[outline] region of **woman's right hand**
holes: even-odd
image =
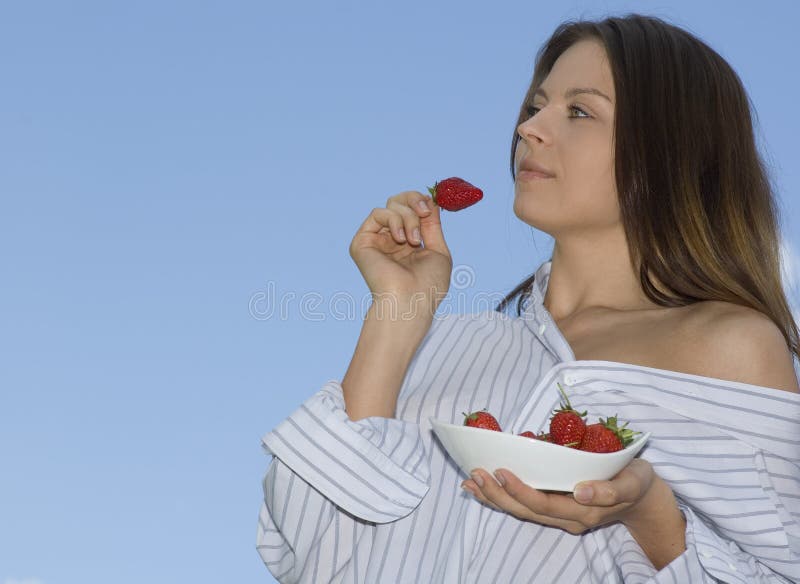
[[[352,239],[349,251],[373,295],[375,302],[396,302],[402,313],[410,308],[416,312],[411,317],[420,316],[423,311],[430,311],[427,316],[432,317],[449,288],[453,261],[442,232],[439,207],[433,203],[432,198],[417,191],[405,191],[389,198],[385,208],[374,208]],[[419,229],[422,241],[414,239],[414,229]],[[424,201],[428,207],[425,211],[418,205]]]

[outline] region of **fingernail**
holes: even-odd
[[[593,494],[593,488],[590,486],[578,486],[574,491],[574,498],[580,502],[588,502],[592,500]]]
[[[494,474],[498,481],[502,486],[505,486],[505,478],[502,473],[498,470]]]
[[[400,228],[398,232],[400,239],[405,240],[406,240],[406,237],[405,232],[403,228]]]
[[[429,208],[425,200],[418,202],[418,206],[422,211],[426,211],[430,209]]]
[[[420,232],[418,228],[414,228],[413,232],[413,236],[412,236],[415,241],[420,241]]]
[[[476,472],[472,472],[471,475],[472,480],[481,488],[483,487],[483,480],[480,475]]]

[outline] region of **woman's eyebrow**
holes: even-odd
[[[606,94],[595,88],[587,87],[589,88],[570,88],[565,91],[564,96],[566,98],[574,97],[579,94],[590,94],[599,96],[604,98],[613,105],[612,101]],[[547,94],[543,88],[537,88],[534,93],[534,95],[540,95],[546,99],[549,99]]]

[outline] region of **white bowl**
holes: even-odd
[[[607,480],[613,477],[631,461],[649,438],[650,432],[637,435],[634,441],[625,448],[614,453],[592,453],[510,433],[453,424],[429,418],[435,433],[449,454],[468,476],[473,469],[482,468],[491,473],[500,468],[506,468],[527,484],[535,489],[572,492],[577,483],[587,480]]]

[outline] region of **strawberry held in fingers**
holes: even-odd
[[[481,189],[458,177],[451,177],[441,181],[437,181],[433,187],[427,187],[433,199],[434,203],[443,209],[450,211],[459,211],[476,203],[482,199],[483,193]]]
[[[487,429],[497,431],[501,431],[501,428],[496,418],[489,413],[484,409],[484,410],[474,412],[469,414],[465,414],[464,426],[466,426]]]

